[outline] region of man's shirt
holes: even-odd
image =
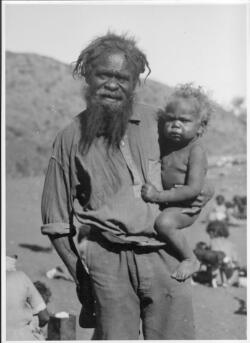
[[[81,128],[81,119],[85,115],[85,111],[75,117],[72,123],[57,135],[54,144],[45,181],[42,199],[42,216],[43,222],[42,233],[50,235],[57,234],[71,234],[73,230],[74,217],[81,224],[87,224],[100,232],[111,241],[124,242],[137,242],[141,244],[156,245],[163,244],[155,238],[154,222],[159,212],[158,205],[146,203],[141,199],[141,187],[146,181],[150,181],[160,190],[162,189],[160,171],[160,153],[159,149],[156,116],[157,108],[142,104],[137,104],[130,119],[126,134],[120,145],[120,149],[112,150],[107,150],[103,136],[96,137],[87,153],[82,154],[80,150]]]

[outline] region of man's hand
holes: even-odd
[[[195,214],[199,212],[207,203],[213,197],[214,193],[214,188],[212,184],[207,179],[206,181],[203,188],[201,192],[197,197],[197,198],[193,200],[194,201],[190,203],[190,209],[186,208],[181,212],[185,213],[190,214]]]
[[[147,202],[151,202],[152,203],[157,202],[159,195],[159,193],[157,189],[151,183],[147,183],[142,186],[141,193],[142,199]]]

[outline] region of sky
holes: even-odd
[[[17,52],[32,52],[52,57],[66,63],[70,63],[76,60],[81,50],[95,37],[104,34],[109,30],[119,33],[126,32],[136,38],[138,45],[146,54],[152,70],[150,78],[172,86],[186,82],[192,82],[196,85],[201,85],[217,101],[225,106],[229,105],[233,98],[237,96],[246,96],[246,52],[247,46],[246,27],[247,23],[246,18],[247,11],[246,4],[214,4],[190,3],[186,4],[122,2],[81,2],[69,3],[64,1],[52,2],[41,1],[36,3],[29,1],[25,3],[6,2],[4,6],[4,25],[3,44],[6,50]]]

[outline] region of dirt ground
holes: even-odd
[[[43,178],[29,178],[23,179],[7,180],[6,188],[7,198],[6,207],[7,217],[6,246],[7,254],[17,253],[19,257],[17,266],[28,274],[33,281],[40,280],[45,282],[51,289],[53,297],[49,307],[51,311],[63,311],[72,312],[78,315],[80,310],[80,305],[76,297],[74,284],[70,281],[58,280],[48,280],[44,274],[50,269],[62,263],[54,251],[49,253],[46,249],[50,246],[48,238],[40,234],[41,219],[40,214],[40,201],[43,182]],[[242,340],[246,338],[247,317],[242,310],[246,304],[246,288],[241,287],[221,288],[214,289],[203,285],[195,284],[193,288],[193,300],[194,304],[197,339],[208,340]],[[209,169],[209,176],[215,186],[216,194],[221,193],[229,200],[236,194],[246,195],[246,165]],[[246,266],[247,259],[246,254],[246,221],[240,221],[238,226],[230,226],[230,239],[236,244],[241,261],[241,265]],[[204,219],[211,203],[204,209],[199,219],[186,233],[192,247],[199,241],[208,242],[208,237],[206,233]],[[77,324],[77,340],[89,340],[92,334],[92,329],[81,329]]]

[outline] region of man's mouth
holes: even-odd
[[[112,102],[121,101],[123,100],[122,96],[116,94],[104,93],[105,94],[100,94],[99,97],[104,100],[110,101]]]

